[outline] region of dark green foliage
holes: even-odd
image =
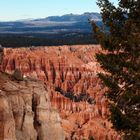
[[[109,100],[110,104],[110,108],[111,114],[110,119],[113,124],[113,126],[116,130],[121,132],[125,134],[123,139],[130,140],[136,140],[140,139],[140,0],[119,0],[117,8],[108,0],[98,0],[97,4],[98,4],[101,10],[103,21],[105,25],[109,30],[109,32],[106,32],[102,29],[97,26],[94,22],[92,23],[94,32],[98,42],[100,43],[103,49],[107,51],[107,53],[101,53],[97,55],[97,59],[100,63],[102,67],[107,73],[105,74],[99,74],[99,77],[103,80],[104,84],[108,87],[108,91],[106,95]]]
[[[95,140],[93,136],[92,136],[88,139],[91,140]]]
[[[0,34],[0,43],[5,47],[13,47],[13,48],[17,47],[21,47],[38,46],[51,46],[66,45],[87,44],[94,44],[96,43],[94,39],[93,41],[93,37],[92,33],[74,33],[76,34],[67,33],[66,35],[63,33],[59,33],[55,35],[48,34],[44,35],[40,34],[25,34],[17,35],[9,34],[3,35],[5,34]]]
[[[23,81],[23,75],[19,69],[16,69],[12,75],[12,78],[19,81]]]
[[[90,96],[89,94],[85,93],[80,93],[77,95],[76,96],[73,92],[69,91],[66,92],[59,87],[57,87],[56,86],[55,91],[60,92],[60,94],[61,94],[66,97],[75,102],[87,101],[89,104],[95,104],[95,100],[91,97]]]

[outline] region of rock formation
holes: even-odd
[[[51,107],[50,102],[49,94],[46,90],[44,85],[39,81],[28,80],[24,81],[13,81],[6,75],[0,72],[0,140],[64,140],[64,133],[62,128],[60,124],[60,119],[59,115],[57,111]]]
[[[104,72],[101,68],[95,57],[95,53],[99,53],[102,51],[99,45],[79,45],[77,46],[62,46],[30,48],[25,48],[13,49],[9,48],[3,50],[3,57],[2,62],[0,67],[2,71],[12,75],[17,68],[22,72],[23,76],[32,79],[38,79],[44,82],[47,88],[49,94],[45,94],[44,91],[39,92],[38,89],[34,88],[34,93],[32,96],[32,101],[34,104],[32,110],[35,112],[34,117],[36,121],[34,123],[35,127],[34,129],[28,128],[24,125],[26,131],[30,130],[35,131],[33,137],[35,137],[38,133],[39,140],[51,135],[57,135],[56,137],[63,135],[61,129],[57,129],[61,131],[57,133],[54,131],[49,131],[50,135],[47,135],[45,129],[47,129],[50,122],[55,122],[54,125],[55,129],[60,128],[60,121],[64,131],[66,140],[79,140],[88,139],[92,136],[97,140],[121,140],[120,136],[111,128],[111,123],[107,119],[107,115],[109,115],[107,99],[103,96],[106,90],[96,73]],[[46,108],[52,106],[53,106],[54,110],[58,110],[60,116],[54,113],[50,118],[47,114],[50,114]],[[32,112],[26,111],[30,114],[25,117],[25,123],[32,123]],[[18,104],[22,103],[22,100],[18,100]],[[15,124],[20,124],[21,120],[15,119],[20,122]],[[32,83],[32,86],[36,85],[36,83]],[[46,102],[50,96],[50,101]],[[45,121],[50,119],[51,117],[52,121]],[[31,124],[30,127],[34,127]],[[58,119],[55,123],[56,118]],[[48,139],[51,140],[56,140],[54,139]],[[18,106],[22,107],[21,105]]]

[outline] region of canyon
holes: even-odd
[[[19,48],[3,48],[1,52],[0,67],[1,74],[0,77],[0,110],[1,114],[0,123],[0,140],[41,140],[81,140],[85,139],[88,140],[92,138],[96,140],[121,140],[121,136],[116,131],[112,129],[112,125],[108,120],[109,111],[108,106],[108,102],[104,95],[107,89],[98,77],[98,73],[105,73],[96,59],[96,54],[102,52],[107,53],[101,49],[100,45],[79,45],[67,46],[62,46]],[[11,78],[16,70],[20,71],[24,79],[20,81]]]

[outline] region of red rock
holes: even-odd
[[[51,100],[51,104],[54,108],[58,110],[62,121],[62,125],[65,132],[65,136],[69,139],[78,138],[76,139],[81,140],[84,138],[88,138],[91,136],[98,140],[105,140],[107,139],[112,140],[116,140],[120,139],[118,134],[111,128],[111,123],[107,121],[107,115],[109,114],[107,101],[104,96],[105,88],[103,87],[101,82],[97,76],[97,73],[104,72],[95,58],[96,53],[102,52],[100,45],[79,45],[75,46],[62,46],[30,48],[8,49],[4,49],[4,53],[3,60],[1,66],[1,70],[10,74],[12,74],[16,68],[20,69],[23,74],[30,77],[44,81],[50,94]],[[65,97],[67,96],[64,94],[69,92],[72,93],[72,96],[79,97],[81,93],[85,93],[89,97],[94,100],[97,104],[91,103],[87,100],[82,100],[77,102],[73,99]],[[62,91],[55,91],[56,88]],[[43,113],[43,117],[48,114]]]

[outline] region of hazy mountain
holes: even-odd
[[[31,46],[36,46],[57,45],[61,45],[68,44],[66,45],[83,44],[92,44],[97,42],[93,39],[93,34],[91,26],[89,22],[89,20],[93,20],[100,26],[102,26],[102,22],[101,15],[98,13],[85,13],[80,15],[76,14],[69,14],[61,16],[52,16],[40,19],[28,19],[20,20],[13,22],[0,22],[0,44],[2,44],[2,46],[9,47]]]
[[[87,32],[91,32],[91,28],[88,19],[93,20],[97,22],[99,24],[101,24],[101,15],[98,13],[85,13],[80,15],[76,14],[69,14],[61,16],[52,16],[40,19],[27,19],[19,21],[11,22],[0,22],[0,33],[37,33],[44,33],[49,34],[63,32],[83,32],[81,33]]]
[[[94,19],[96,21],[101,21],[101,15],[98,13],[90,13],[86,12],[86,13],[79,15],[81,14],[68,14],[61,16],[52,16],[42,19],[39,20],[43,21],[41,20],[50,21],[59,22],[70,21],[68,22],[75,21],[79,22],[82,21],[83,22],[84,20],[84,22],[88,20],[89,19]]]

